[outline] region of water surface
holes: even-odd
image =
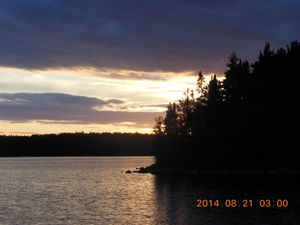
[[[38,158],[0,158],[0,224],[109,224],[139,224],[143,225],[152,224],[172,225],[197,224],[219,225],[236,224],[299,224],[299,186],[286,183],[262,182],[247,184],[233,178],[229,179],[185,177],[171,176],[157,176],[149,174],[140,174],[136,173],[126,174],[125,170],[150,165],[154,161],[153,157],[62,157]],[[267,196],[276,198],[282,197],[290,199],[290,206],[285,209],[252,209],[196,208],[196,200],[200,198],[258,198]]]

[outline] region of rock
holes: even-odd
[[[124,172],[126,173],[132,173],[131,170],[127,170],[127,171]]]

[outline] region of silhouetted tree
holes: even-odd
[[[178,125],[178,120],[177,107],[176,103],[169,103],[168,107],[167,108],[166,115],[164,119],[165,133],[168,139],[173,139],[178,137],[179,136]]]
[[[153,133],[158,136],[162,136],[164,133],[165,128],[164,127],[164,121],[163,117],[159,116],[160,117],[155,118],[155,125],[153,129]]]
[[[194,94],[192,90],[187,89],[187,90],[184,94],[184,95],[183,99],[179,100],[179,103],[177,107],[178,121],[179,135],[184,139],[188,139],[192,135],[194,111],[195,111],[195,103]]]
[[[223,90],[224,98],[225,102],[227,102],[231,104],[238,104],[242,102],[244,100],[245,96],[246,87],[247,83],[247,79],[249,78],[250,68],[248,61],[243,61],[237,57],[235,53],[232,53],[229,59],[229,64],[228,62],[227,67],[229,68],[225,73],[225,79],[223,82]]]
[[[215,74],[214,76],[212,76],[208,86],[207,99],[207,106],[210,107],[217,107],[223,102],[222,91],[222,85],[221,83],[217,78]]]
[[[222,91],[222,87],[221,83],[217,78],[215,74],[211,79],[208,85],[208,89],[206,99],[206,109],[207,131],[210,138],[216,139],[217,137],[220,126],[220,121],[221,117],[220,116],[223,100]]]
[[[300,42],[294,41],[285,49],[281,48],[276,51],[272,50],[270,44],[266,44],[263,51],[259,53],[258,60],[250,66],[249,61],[239,59],[235,53],[231,54],[227,65],[228,69],[225,73],[225,78],[222,82],[217,79],[216,75],[212,77],[208,85],[206,85],[204,75],[199,71],[197,82],[197,98],[189,89],[178,103],[169,104],[163,123],[164,127],[163,133],[157,131],[164,141],[160,147],[164,148],[160,163],[166,165],[166,161],[173,166],[187,165],[205,168],[258,168],[295,167],[299,159],[299,118],[300,112],[298,83],[294,77],[300,74]],[[162,119],[156,124],[161,127]]]

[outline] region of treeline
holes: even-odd
[[[299,154],[300,148],[299,143],[300,91],[298,79],[300,75],[300,42],[294,41],[284,49],[272,50],[268,43],[259,54],[257,61],[251,64],[246,60],[239,59],[234,52],[229,58],[228,68],[221,80],[214,75],[206,86],[203,74],[199,73],[197,83],[198,88],[196,93],[187,89],[182,99],[175,103],[170,103],[164,117],[155,118],[156,124],[154,130],[156,137],[156,163],[163,167],[197,167],[205,169],[253,169],[276,168],[297,168],[299,164]]]
[[[43,135],[21,136],[0,136],[0,156],[140,156],[153,155],[153,135],[148,134],[130,133],[63,133],[61,134],[49,134]]]

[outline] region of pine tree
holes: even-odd
[[[166,115],[164,119],[165,133],[168,139],[173,139],[179,136],[178,127],[178,120],[177,107],[176,103],[169,103],[168,107],[167,108]]]

